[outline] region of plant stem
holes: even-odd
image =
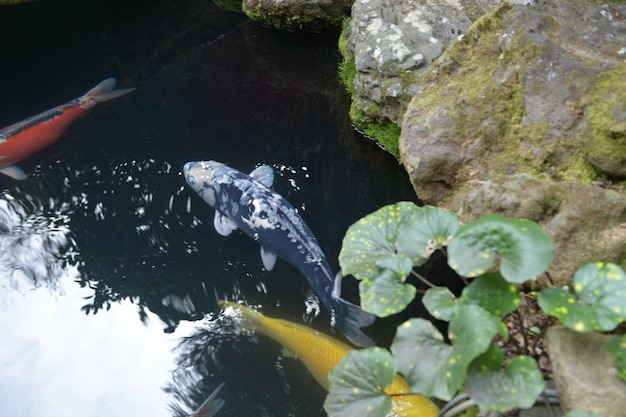
[[[413,270],[411,272],[412,276],[413,275],[422,282],[431,288],[434,288],[435,286],[435,285],[425,278]]]

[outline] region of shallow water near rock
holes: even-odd
[[[336,337],[326,310],[315,318],[305,312],[311,300],[310,286],[297,270],[280,260],[272,272],[263,271],[258,245],[240,233],[224,238],[213,230],[213,211],[186,185],[180,170],[186,161],[214,158],[247,173],[263,162],[276,170],[275,189],[294,205],[316,235],[333,269],[338,270],[337,256],[347,227],[363,216],[393,201],[416,199],[405,173],[395,160],[358,136],[348,122],[348,101],[337,79],[337,33],[324,34],[283,32],[264,28],[238,13],[220,11],[213,3],[194,1],[121,2],[42,1],[0,9],[0,34],[11,42],[3,46],[5,65],[1,79],[0,127],[11,124],[79,96],[107,77],[117,77],[119,88],[136,87],[133,93],[96,106],[90,114],[75,123],[55,144],[19,164],[29,176],[24,182],[0,177],[0,385],[0,415],[29,417],[116,416],[173,416],[172,402],[189,414],[222,381],[227,382],[219,395],[227,401],[217,416],[323,416],[324,393],[299,362],[281,356],[280,347],[266,338],[234,332],[230,322],[219,316],[218,299],[238,300],[260,308],[266,315],[308,324]],[[344,286],[348,297],[355,294],[357,283],[348,279]]]

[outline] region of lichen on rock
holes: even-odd
[[[454,194],[456,188],[468,181],[525,172],[538,176],[545,176],[589,182],[602,175],[600,164],[613,166],[609,174],[617,176],[624,157],[623,147],[624,103],[610,97],[623,97],[623,77],[617,83],[618,74],[623,75],[625,66],[617,52],[624,35],[623,23],[625,10],[613,12],[623,21],[618,25],[616,17],[594,38],[586,26],[577,33],[572,33],[572,26],[565,23],[583,17],[591,27],[602,26],[609,6],[590,7],[571,2],[557,1],[548,6],[519,6],[505,5],[475,22],[464,38],[447,49],[420,78],[422,90],[412,98],[404,118],[400,140],[401,157],[419,195],[427,202],[436,203]],[[583,151],[588,160],[603,160],[591,166],[581,156]],[[602,150],[606,157],[596,157]],[[601,42],[605,43],[600,49],[595,45]],[[608,148],[614,155],[607,155]]]
[[[534,5],[505,5],[477,20],[462,39],[452,45],[419,76],[421,91],[412,98],[403,121],[399,147],[402,161],[417,193],[424,202],[460,211],[465,221],[493,212],[535,220],[544,226],[555,242],[557,257],[550,271],[562,285],[568,283],[577,267],[586,262],[601,259],[626,266],[626,193],[617,179],[626,168],[626,110],[625,106],[626,64],[620,54],[626,34],[626,5],[603,5],[556,0]],[[572,20],[585,23],[571,25]]]
[[[413,0],[398,2],[389,2],[382,0],[357,0],[352,7],[352,17],[349,27],[344,30],[345,45],[343,49],[344,65],[355,68],[351,78],[343,77],[352,95],[351,117],[354,123],[367,134],[380,141],[386,149],[398,157],[397,148],[398,129],[410,98],[421,90],[416,75],[424,69],[464,32],[471,22],[459,8],[449,2],[424,2]],[[385,140],[384,136],[389,136],[389,140]]]

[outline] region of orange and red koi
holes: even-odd
[[[113,78],[108,78],[90,90],[83,96],[4,128],[0,130],[0,173],[7,175],[15,179],[22,180],[26,178],[26,174],[15,164],[21,161],[54,142],[76,120],[83,116],[98,103],[110,100],[131,92],[134,88],[114,90],[117,81]]]

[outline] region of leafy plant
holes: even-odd
[[[566,326],[580,332],[593,330],[612,331],[621,323],[626,320],[626,273],[617,265],[599,262],[587,264],[579,269],[574,276],[574,287],[576,294],[572,294],[564,288],[553,287],[544,289],[538,296],[539,305],[548,314],[555,316]]]
[[[553,257],[552,242],[548,234],[536,223],[523,219],[508,218],[494,214],[481,217],[467,224],[460,229],[448,247],[449,265],[461,275],[468,277],[474,277],[484,274],[496,261],[500,261],[500,271],[503,277],[509,282],[522,283],[532,279],[545,272]]]
[[[391,409],[391,398],[383,392],[392,382],[397,372],[394,359],[390,353],[384,349],[378,348],[371,348],[358,351],[349,352],[345,359],[334,369],[329,373],[329,394],[325,403],[325,407],[328,413],[335,417],[342,417],[387,415]]]
[[[349,228],[344,239],[339,258],[343,273],[352,275],[361,281],[362,306],[364,310],[383,317],[402,311],[415,297],[415,287],[409,284],[405,285],[406,279],[413,271],[413,267],[424,264],[435,250],[444,246],[460,226],[459,218],[454,214],[442,209],[430,207],[419,207],[409,202],[402,202],[392,205],[386,206],[358,221]]]
[[[534,358],[523,354],[506,360],[501,345],[509,340],[509,333],[503,319],[520,308],[526,295],[520,292],[519,285],[544,274],[553,258],[552,242],[548,234],[537,224],[527,220],[488,215],[461,226],[458,216],[446,210],[427,206],[419,207],[406,201],[384,207],[361,219],[349,228],[344,239],[339,259],[343,272],[360,280],[362,309],[383,317],[402,311],[414,298],[417,292],[411,282],[414,277],[430,286],[421,300],[431,316],[449,323],[445,337],[429,320],[414,318],[399,326],[388,357],[377,350],[378,360],[366,353],[351,355],[349,366],[336,369],[325,406],[335,416],[357,414],[350,404],[349,392],[359,392],[354,401],[367,417],[385,416],[387,408],[382,406],[382,379],[375,390],[369,389],[349,374],[367,363],[381,376],[380,363],[395,363],[399,372],[407,379],[413,392],[448,401],[461,392],[468,400],[463,407],[478,405],[480,409],[502,412],[515,408],[530,408],[545,389],[543,377]],[[574,281],[575,295],[562,288],[547,287],[538,296],[539,305],[546,311],[577,331],[611,330],[626,319],[626,274],[616,265],[605,263],[584,265],[576,274]],[[448,256],[448,264],[467,285],[458,298],[445,287],[435,287],[416,272],[414,268],[425,264],[436,250]],[[626,360],[626,339],[617,337],[607,348],[616,355],[616,364],[624,379]],[[525,338],[542,331],[538,328],[522,329]],[[395,372],[395,366],[389,365],[384,372]],[[345,381],[355,380],[354,386]]]

